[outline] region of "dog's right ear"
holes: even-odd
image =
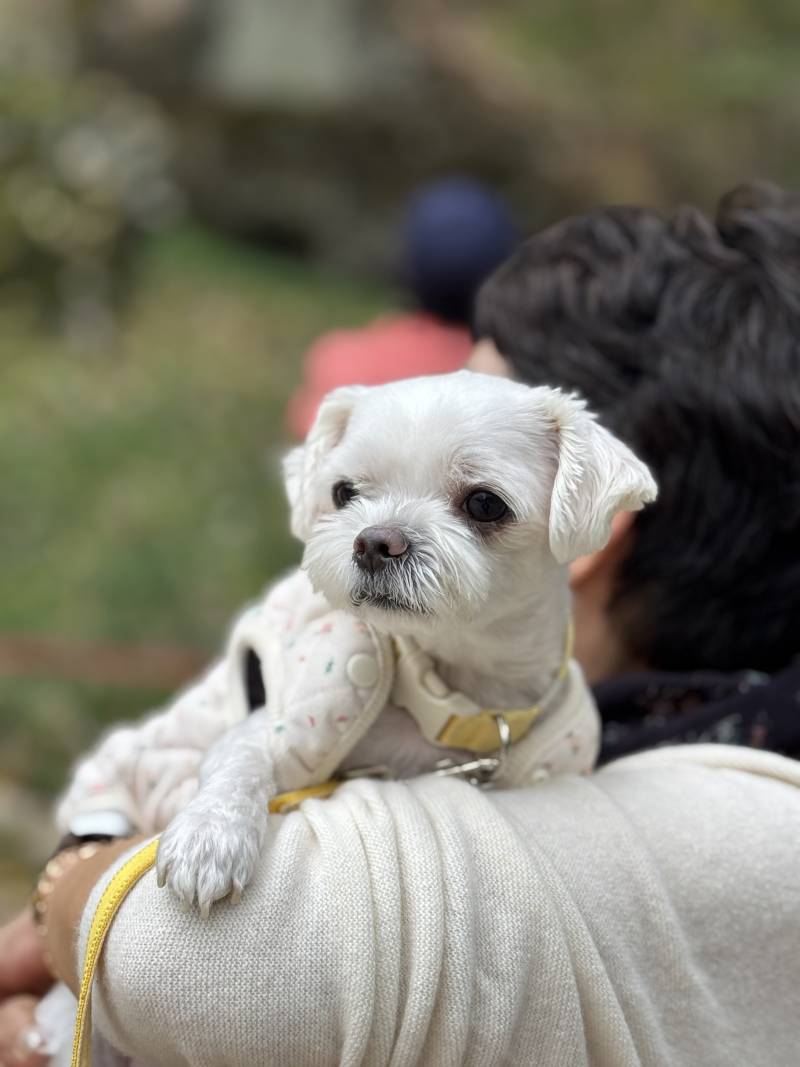
[[[303,542],[308,539],[317,517],[313,488],[314,477],[322,460],[343,438],[351,415],[356,403],[369,389],[364,386],[345,386],[335,390],[326,396],[322,403],[304,444],[292,450],[286,457],[283,464],[285,485],[290,507],[290,531]]]

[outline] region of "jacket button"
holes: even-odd
[[[379,675],[378,663],[374,657],[364,653],[353,655],[348,661],[346,667],[346,674],[350,681],[358,688],[372,688],[376,685]]]

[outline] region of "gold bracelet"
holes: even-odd
[[[64,874],[80,862],[96,855],[102,846],[95,841],[62,851],[52,858],[46,865],[38,881],[31,900],[35,927],[41,941],[43,958],[46,966],[56,980],[62,980],[56,970],[52,956],[48,948],[48,930],[47,921],[50,899],[57,883]]]

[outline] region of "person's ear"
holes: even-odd
[[[285,458],[283,464],[285,486],[290,508],[290,531],[302,541],[306,541],[317,518],[314,502],[313,481],[321,462],[343,438],[356,403],[369,388],[361,386],[346,386],[337,389],[326,396],[321,405],[304,444],[292,450]]]
[[[606,546],[591,553],[579,557],[569,564],[569,583],[572,590],[579,590],[600,573],[610,567],[615,569],[620,559],[627,554],[629,538],[635,522],[635,512],[620,511],[612,519],[610,536]]]
[[[550,548],[558,563],[567,564],[603,548],[610,539],[612,519],[620,511],[637,511],[657,496],[657,487],[647,466],[639,460],[629,448],[596,422],[581,400],[552,389],[537,389],[538,399],[546,416],[552,421],[557,440],[557,464],[550,504],[549,527]]]

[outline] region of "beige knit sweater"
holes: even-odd
[[[209,922],[182,912],[150,875],[132,892],[111,932],[95,997],[96,1022],[114,1044],[148,1065],[216,1067],[366,1065],[370,1067],[535,1065],[539,1067],[797,1067],[800,1054],[800,767],[775,755],[715,746],[665,750],[620,761],[590,778],[559,777],[527,791],[482,793],[460,782],[427,778],[404,784],[354,781],[328,801],[307,801],[300,811],[272,821],[260,871],[240,902],[215,907]]]

